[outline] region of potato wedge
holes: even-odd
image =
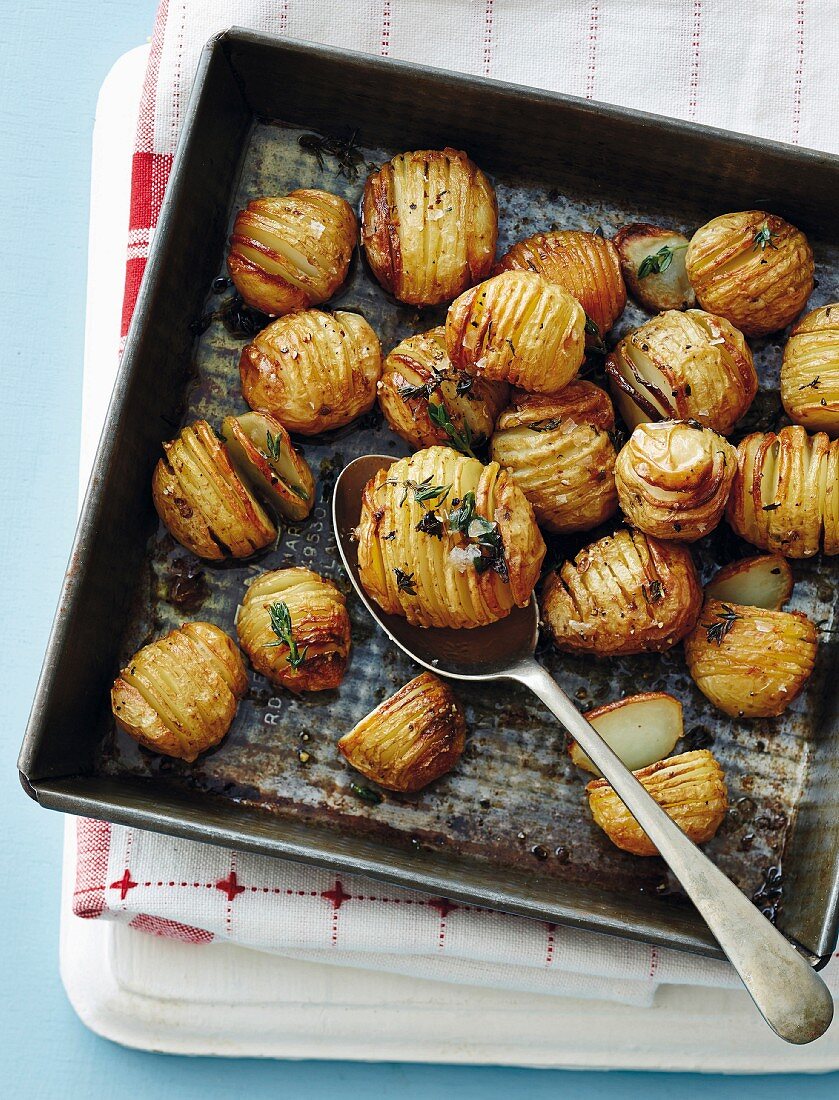
[[[655,763],[669,756],[683,732],[682,704],[671,695],[661,692],[649,692],[628,697],[589,711],[584,716],[629,769],[635,771]],[[602,774],[575,740],[569,744],[569,753],[574,764],[598,777]]]
[[[720,570],[705,588],[706,598],[770,610],[781,610],[791,597],[793,588],[793,578],[792,571],[786,559],[775,554],[753,556],[734,562]]]
[[[679,233],[646,223],[633,223],[621,228],[612,241],[619,254],[622,274],[630,293],[642,307],[653,313],[691,308],[695,305],[696,298],[686,274],[685,259],[689,241]]]

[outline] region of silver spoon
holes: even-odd
[[[833,1016],[833,998],[820,976],[732,882],[683,834],[585,719],[558,684],[534,658],[538,627],[538,607],[535,599],[496,624],[469,630],[415,628],[400,616],[385,614],[367,595],[360,583],[354,530],[360,519],[362,489],[369,479],[396,460],[391,456],[369,455],[354,460],[340,473],[333,491],[333,520],[340,554],[359,597],[390,639],[418,664],[442,676],[469,681],[513,680],[531,689],[553,713],[593,761],[657,847],[733,965],[765,1020],[782,1039],[795,1044],[807,1044],[825,1033]]]

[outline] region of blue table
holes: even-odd
[[[9,1096],[84,1098],[103,1087],[156,1098],[228,1095],[233,1089],[248,1095],[324,1096],[345,1090],[364,1095],[428,1097],[456,1091],[463,1100],[507,1096],[666,1096],[688,1089],[691,1096],[738,1097],[837,1096],[839,1076],[741,1079],[530,1071],[501,1069],[307,1062],[286,1064],[175,1058],[127,1051],[92,1035],[77,1021],[60,987],[57,964],[61,818],[38,810],[20,791],[14,765],[73,534],[79,440],[90,138],[97,90],[114,59],[149,36],[157,0],[17,1],[5,4],[0,29],[0,71],[2,75],[0,206],[4,220],[4,285],[0,294],[0,329],[4,340],[0,407],[3,411],[0,558],[8,574],[0,589],[0,618],[4,632],[4,657],[0,667],[4,746],[0,814],[3,830],[2,871],[7,927],[3,940],[4,995],[1,1002],[0,1077]]]

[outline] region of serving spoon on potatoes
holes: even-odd
[[[535,595],[525,608],[514,608],[509,616],[490,625],[468,630],[415,627],[402,617],[384,613],[367,595],[360,582],[355,531],[360,519],[362,492],[368,480],[397,460],[390,456],[370,455],[358,458],[345,467],[334,485],[333,520],[339,551],[350,578],[365,607],[391,640],[419,665],[441,676],[470,682],[511,680],[526,686],[536,694],[585,751],[651,839],[720,944],[767,1023],[783,1039],[794,1044],[807,1044],[825,1033],[833,1015],[833,998],[823,981],[806,960],[729,879],[684,834],[608,746],[535,657],[539,613]]]

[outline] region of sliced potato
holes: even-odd
[[[649,312],[661,312],[672,309],[681,310],[693,307],[696,301],[694,292],[687,277],[685,259],[689,241],[679,233],[645,223],[634,223],[621,228],[612,241],[619,254],[623,277],[632,295]]]
[[[231,459],[239,474],[283,516],[292,520],[301,520],[309,514],[314,504],[314,478],[306,461],[296,452],[284,427],[274,416],[263,410],[257,410],[237,417],[229,416],[223,420],[222,431]]]
[[[706,597],[720,601],[771,610],[781,610],[791,597],[793,588],[793,576],[788,561],[779,555],[768,554],[752,556],[730,564],[719,571],[705,589]]]
[[[629,769],[635,771],[657,762],[668,756],[683,733],[682,704],[671,695],[661,692],[649,692],[625,698],[589,711],[584,716]],[[602,774],[575,740],[569,746],[569,753],[574,764],[598,777]]]

